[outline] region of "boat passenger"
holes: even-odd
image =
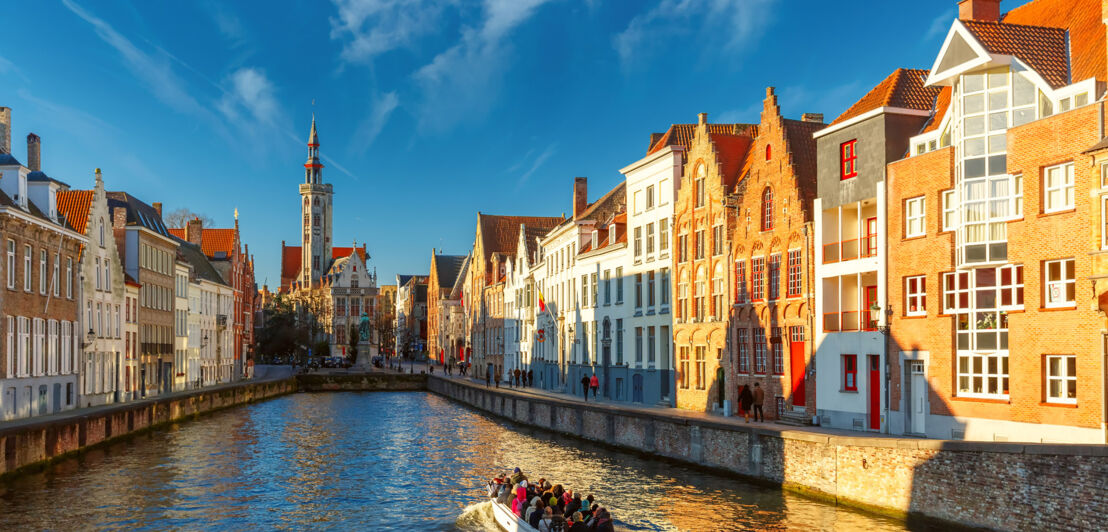
[[[553,524],[554,515],[551,508],[547,507],[544,512],[544,514],[540,520],[539,519],[538,528],[539,532],[551,532]]]
[[[530,523],[531,515],[537,510],[541,510],[541,499],[537,494],[529,499],[526,506],[524,510],[524,520]]]
[[[572,514],[567,532],[588,532],[588,528],[583,517],[582,513],[578,511]]]
[[[509,480],[512,485],[515,485],[528,478],[522,472],[519,467],[515,467],[514,471]]]
[[[526,488],[521,486],[517,486],[516,491],[516,497],[512,503],[512,509],[513,513],[517,516],[522,516],[522,505],[526,498]]]
[[[606,509],[601,507],[596,510],[594,519],[589,524],[589,530],[596,532],[614,532],[614,530],[610,515]]]
[[[542,518],[546,510],[546,506],[541,499],[536,504],[534,510],[528,520],[528,522],[532,527],[537,529]]]
[[[582,506],[582,502],[579,494],[574,494],[573,497],[566,506],[564,515],[568,516],[572,516],[576,513],[578,513]]]

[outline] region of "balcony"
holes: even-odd
[[[867,258],[876,256],[877,252],[877,235],[873,234],[860,238],[846,240],[839,242],[828,243],[823,245],[823,263],[826,264],[854,260],[861,258]]]
[[[878,324],[878,312],[872,311],[858,311],[853,311],[831,312],[824,313],[823,322],[824,332],[846,332],[869,331],[876,331]]]
[[[827,264],[854,260],[876,256],[878,244],[877,236],[878,226],[876,203],[872,198],[860,202],[841,206],[823,211],[821,228],[823,253],[822,263]]]
[[[875,305],[879,306],[878,293],[878,281],[876,272],[864,272],[831,277],[822,279],[821,302],[819,312],[822,312],[823,332],[841,332],[876,331],[879,324],[879,312],[871,310]]]

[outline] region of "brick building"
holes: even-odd
[[[3,267],[4,290],[0,302],[4,329],[0,339],[4,354],[0,359],[0,419],[12,419],[43,415],[75,408],[78,404],[78,373],[81,367],[80,349],[86,338],[78,321],[79,292],[77,263],[80,247],[86,243],[86,238],[62,217],[57,208],[56,193],[67,186],[41,172],[38,136],[28,135],[28,163],[26,167],[11,154],[11,109],[0,106],[0,233],[7,257]]]
[[[888,166],[889,245],[897,255],[889,264],[891,331],[889,430],[951,439],[1088,442],[1104,442],[1104,315],[1100,305],[1098,255],[1104,247],[1103,175],[1098,164],[1104,154],[1096,148],[1104,137],[1105,5],[1095,0],[1035,0],[1000,17],[999,0],[964,0],[930,71],[926,85],[942,88],[932,120],[911,142],[909,157]]]
[[[465,360],[464,345],[458,345],[447,341],[450,308],[458,305],[460,300],[457,296],[452,298],[451,294],[466,261],[467,256],[446,255],[440,254],[433,249],[428,278],[427,307],[428,351],[431,357],[442,362]]]

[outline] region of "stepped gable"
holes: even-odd
[[[677,145],[684,147],[686,151],[689,149],[696,132],[697,124],[674,124],[664,133],[652,133],[651,138],[651,144],[647,151],[647,155],[654,153],[668,146]],[[707,124],[709,134],[736,135],[746,134],[752,136],[756,135],[756,125],[736,123],[732,124],[709,124]]]

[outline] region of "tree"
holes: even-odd
[[[380,353],[382,349],[386,349],[393,344],[395,339],[394,322],[394,316],[391,312],[387,312],[380,308],[375,317],[374,322],[372,325],[377,337],[378,352]]]
[[[264,317],[264,325],[257,340],[257,351],[264,357],[272,361],[276,357],[283,359],[294,357],[299,359],[304,350],[306,334],[302,327],[298,322],[296,308],[291,299],[284,295],[278,295],[267,308],[263,309]]]
[[[203,214],[195,213],[186,208],[179,208],[163,216],[163,221],[167,227],[174,228],[184,228],[189,220],[196,218],[200,219],[204,227],[210,227],[214,226],[214,221],[208,216]]]
[[[357,361],[357,357],[358,351],[357,347],[360,337],[359,326],[355,324],[351,324],[347,335],[348,341],[348,348],[347,353],[352,363]]]

